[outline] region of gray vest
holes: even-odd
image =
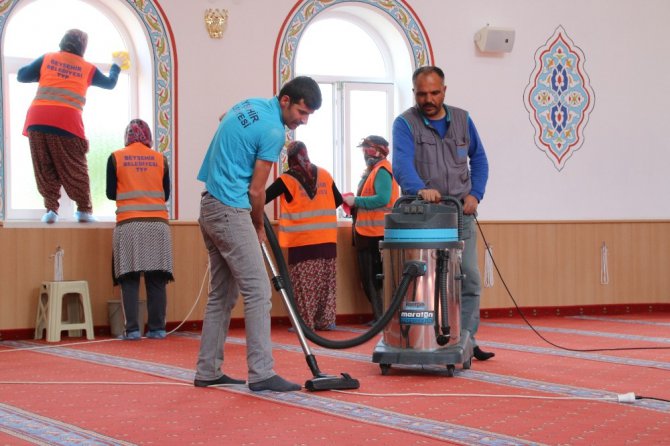
[[[471,183],[468,165],[468,153],[470,142],[468,127],[468,111],[450,106],[446,106],[450,121],[445,137],[441,138],[435,129],[428,125],[416,105],[400,115],[407,123],[413,136],[415,148],[414,163],[417,172],[429,189],[436,189],[442,194],[462,199],[470,193]]]

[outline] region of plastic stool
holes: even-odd
[[[94,339],[92,315],[87,281],[56,281],[52,282],[42,282],[39,294],[34,339],[41,339],[43,330],[46,329],[46,342],[59,342],[61,338],[61,331],[68,330],[71,337],[81,336],[81,329],[86,330],[86,337],[89,341]],[[67,304],[67,320],[63,320],[63,303]],[[80,313],[83,308],[83,315]]]

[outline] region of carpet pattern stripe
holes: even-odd
[[[116,440],[96,433],[79,428],[73,425],[64,423],[21,410],[17,408],[0,403],[0,430],[22,439],[29,441],[35,444],[43,444],[61,446],[83,445],[90,446],[127,446],[133,443]]]
[[[503,435],[448,423],[422,419],[401,414],[393,413],[367,406],[353,403],[343,403],[319,397],[313,394],[293,392],[287,393],[263,392],[254,392],[243,386],[231,386],[221,390],[243,393],[275,402],[290,403],[295,406],[304,407],[358,421],[364,421],[390,428],[426,435],[437,439],[461,442],[470,445],[495,446],[510,445],[540,445],[540,443],[522,441]],[[101,354],[63,347],[53,347],[34,351],[46,354],[112,366],[172,379],[192,381],[194,377],[193,371],[187,371],[191,375],[185,379],[185,370],[170,366]],[[39,344],[31,342],[13,341],[5,341],[0,344],[15,348],[31,348]],[[273,345],[273,348],[290,347]],[[48,424],[41,427],[47,428]]]
[[[39,349],[43,353],[100,364],[104,364],[125,369],[181,381],[192,382],[194,378],[194,371],[172,366],[90,352],[62,347]],[[582,398],[616,398],[617,393],[532,380],[472,370],[456,369],[455,373],[458,377],[519,389],[550,393],[558,395]],[[370,356],[352,352],[317,348],[313,349],[313,353],[323,356],[328,356],[364,362],[370,362]],[[636,403],[636,408],[642,408],[666,413],[670,413],[670,403],[653,400],[644,400]],[[447,373],[442,366],[423,366],[397,365],[393,367],[407,370],[416,369],[428,370],[438,374]],[[38,345],[32,342],[12,341],[5,341],[0,344],[10,346],[14,348],[29,348]],[[273,349],[279,349],[291,352],[302,352],[301,347],[285,344],[273,343]],[[230,337],[226,341],[232,344],[244,345],[246,341],[242,338]],[[494,347],[514,349],[510,344],[492,343]],[[614,362],[615,358],[607,357],[603,360],[603,355],[592,355],[605,362]],[[247,390],[234,388],[238,392],[258,394]],[[195,339],[200,337],[189,334],[184,337]],[[569,356],[583,359],[583,355],[574,354]],[[612,405],[620,403],[612,401]],[[527,349],[518,349],[523,352]],[[670,367],[668,363],[663,364]]]

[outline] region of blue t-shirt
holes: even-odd
[[[242,101],[233,106],[225,115],[221,121],[208,149],[197,178],[205,183],[205,187],[210,194],[226,205],[238,208],[251,208],[248,192],[255,165],[257,159],[273,162],[277,161],[285,140],[285,130],[278,98],[274,97],[270,99],[253,98]]]

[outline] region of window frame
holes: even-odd
[[[332,145],[333,168],[331,174],[341,192],[351,192],[356,193],[356,189],[347,190],[354,185],[354,178],[359,176],[360,172],[352,172],[352,160],[361,154],[355,150],[359,141],[354,141],[355,137],[352,133],[351,114],[350,105],[352,92],[373,91],[386,93],[386,101],[385,132],[376,132],[372,131],[361,137],[371,134],[378,133],[390,142],[392,134],[392,123],[397,111],[395,92],[398,87],[394,78],[393,59],[390,49],[374,25],[352,13],[340,11],[334,11],[314,20],[309,26],[313,26],[330,19],[345,21],[351,25],[355,26],[365,33],[376,46],[383,65],[383,76],[365,77],[341,75],[324,75],[297,71],[297,74],[310,76],[320,85],[329,84],[333,93],[332,104]],[[344,212],[339,208],[337,217],[344,218]],[[300,127],[294,133],[295,137],[299,139]],[[296,53],[296,60],[301,49],[299,44]]]
[[[131,70],[137,74],[137,82],[131,82],[128,87],[133,101],[132,105],[153,129],[154,148],[167,157],[170,167],[170,176],[172,184],[172,193],[167,204],[171,219],[178,219],[178,185],[177,170],[178,152],[177,129],[178,124],[177,105],[178,98],[176,81],[177,63],[173,33],[163,11],[155,0],[146,0],[142,2],[120,2],[116,0],[81,0],[99,10],[121,34],[121,28],[128,32],[122,36],[131,57]],[[6,213],[7,185],[7,162],[9,142],[7,132],[10,127],[7,120],[9,105],[6,97],[7,85],[6,71],[3,62],[6,56],[2,54],[0,62],[0,100],[3,112],[0,116],[0,138],[5,142],[0,149],[0,220],[4,221],[4,226],[27,225],[31,226],[35,221],[39,224],[39,219],[26,221],[20,220],[9,220]],[[0,11],[0,35],[4,35],[5,28],[15,14],[34,0],[16,0],[9,3],[9,7]],[[59,226],[70,227],[67,219],[59,221]],[[106,64],[96,64],[103,72]],[[69,221],[76,224],[74,220]]]
[[[6,144],[4,170],[5,186],[4,190],[5,198],[5,220],[39,220],[45,211],[44,207],[30,208],[14,206],[12,195],[12,178],[16,176],[19,172],[14,172],[12,156],[14,144],[12,140],[12,133],[8,130],[5,137]],[[137,55],[128,29],[120,18],[104,4],[88,0],[78,0],[88,4],[106,18],[116,30],[125,45],[131,60],[137,60]],[[137,68],[131,63],[131,69],[120,72],[119,77],[128,76],[128,90],[129,100],[128,117],[137,116],[138,112],[139,73]],[[19,69],[34,60],[42,54],[31,57],[3,56],[3,78],[8,79],[16,75]],[[76,204],[61,187],[61,197],[59,201],[59,214],[60,220],[74,220],[73,216],[76,209]],[[94,64],[102,73],[109,73],[112,64],[108,62],[89,59],[85,57],[88,62]],[[13,86],[6,80],[5,89],[5,96],[6,108],[11,110]],[[5,130],[12,128],[11,119],[25,120],[24,115],[17,117],[15,113],[6,115]],[[96,215],[94,207],[94,214],[99,221],[114,221],[114,215]],[[19,9],[12,14],[15,16],[23,12]],[[30,84],[37,88],[37,83]]]

